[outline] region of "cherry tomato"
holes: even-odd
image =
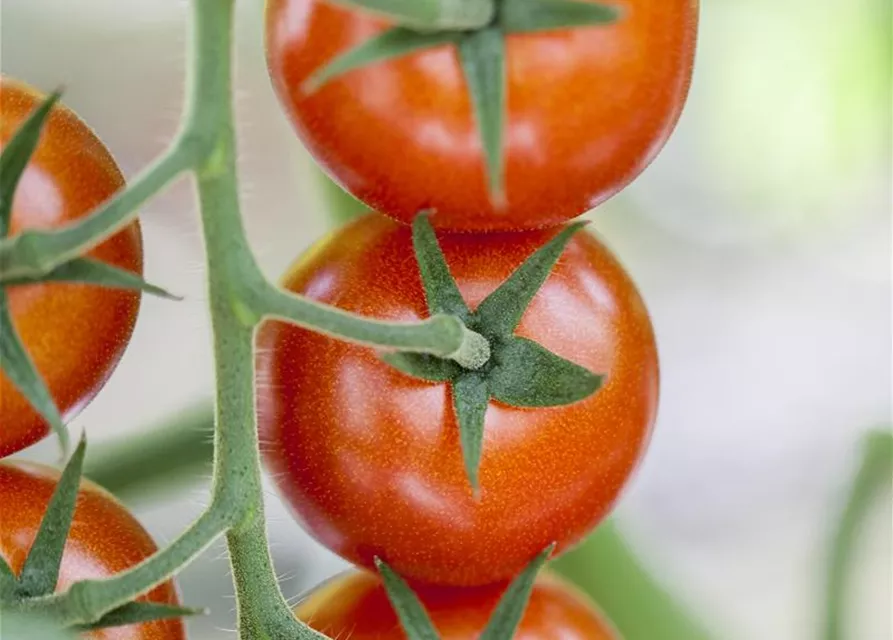
[[[377,554],[403,576],[419,582],[470,586],[510,579],[553,540],[561,551],[579,540],[607,514],[645,449],[656,410],[658,379],[656,347],[648,314],[631,280],[605,247],[594,236],[581,232],[571,241],[554,270],[525,313],[517,333],[607,378],[601,390],[581,402],[553,408],[523,409],[491,401],[486,416],[478,500],[473,496],[463,464],[449,385],[413,379],[389,367],[371,350],[276,321],[263,325],[258,336],[258,395],[259,425],[267,467],[298,517],[318,540],[353,563],[371,567]],[[428,317],[409,228],[370,214],[316,245],[284,278],[284,287],[320,301],[380,319],[410,321]],[[468,304],[473,309],[556,231],[552,229],[512,234],[452,234],[439,237],[448,263]]]
[[[301,84],[326,62],[391,26],[373,16],[323,0],[268,0],[266,23],[267,60],[274,86],[301,139],[328,173],[347,190],[373,208],[408,224],[422,209],[434,209],[433,225],[450,230],[503,230],[536,228],[572,219],[619,191],[642,171],[662,147],[678,120],[690,81],[696,37],[698,0],[613,0],[609,3],[622,11],[622,19],[610,25],[507,36],[507,113],[504,136],[506,206],[493,205],[487,191],[482,147],[455,46],[445,46],[355,70],[308,94]]]
[[[7,289],[14,324],[65,419],[70,419],[98,393],[118,362],[132,334],[141,298],[136,292],[66,283],[14,286]],[[124,186],[124,179],[110,154],[93,132],[70,110],[58,105],[49,117],[40,142],[15,192],[9,234],[14,235],[25,229],[60,227],[84,216]],[[49,427],[4,374],[0,373],[0,458],[31,445],[47,435]],[[27,116],[45,97],[25,85],[4,77],[0,82],[0,147],[7,142]],[[142,249],[140,229],[136,221],[88,253],[90,257],[136,273],[142,273]]]
[[[110,577],[139,563],[157,551],[157,547],[136,519],[111,494],[85,479],[80,488],[73,522],[63,556],[56,591],[64,591],[77,581]],[[41,465],[18,462],[0,462],[0,554],[16,575],[21,571],[59,478],[59,472]],[[84,635],[92,640],[185,640],[185,634],[182,621],[178,619],[164,620],[97,630]],[[140,600],[178,605],[175,587],[169,582],[157,587]]]
[[[363,572],[354,572],[333,579],[312,593],[295,608],[296,616],[314,629],[334,638],[350,638],[354,640],[404,640],[406,636],[389,602],[384,587],[375,575]],[[576,590],[551,575],[539,578],[532,592],[528,606],[514,637],[518,640],[615,640],[619,637],[589,602]],[[504,586],[454,590],[439,588],[420,588],[416,592],[443,640],[475,640],[485,628],[504,590]]]

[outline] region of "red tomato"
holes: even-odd
[[[373,351],[279,322],[265,323],[258,336],[259,424],[267,466],[296,514],[316,538],[349,561],[370,567],[377,554],[402,575],[419,582],[455,585],[479,585],[511,578],[550,543],[557,540],[559,552],[578,541],[606,515],[645,450],[655,413],[658,391],[658,363],[649,316],[631,280],[605,247],[590,234],[578,233],[524,315],[517,333],[590,370],[608,375],[600,391],[575,405],[527,410],[491,401],[486,416],[479,500],[474,499],[463,464],[449,385],[412,379],[383,363]],[[364,217],[318,244],[285,275],[284,287],[314,299],[377,318],[410,321],[428,316],[408,229],[377,215]],[[555,229],[521,233],[440,236],[445,256],[467,302],[473,309],[535,250],[551,238]]]
[[[57,282],[7,288],[14,324],[65,419],[70,419],[96,395],[117,364],[133,332],[141,296],[135,292]],[[84,216],[124,186],[124,179],[110,154],[93,132],[71,110],[58,105],[49,117],[40,142],[15,192],[11,220],[10,236],[27,229],[60,227]],[[0,374],[0,458],[35,443],[47,435],[49,427],[4,374]],[[3,77],[0,81],[0,146],[6,143],[44,96],[16,81]],[[139,225],[135,222],[86,255],[136,273],[142,273],[142,245]]]
[[[139,563],[156,552],[158,548],[136,519],[109,493],[89,481],[82,481],[73,522],[63,556],[57,591],[64,591],[77,581],[110,577]],[[0,554],[17,575],[21,570],[59,478],[59,472],[41,465],[7,462],[0,464]],[[184,624],[178,618],[93,631],[84,635],[92,640],[185,640]],[[157,587],[140,600],[162,603],[179,604],[173,584],[169,582]]]
[[[406,638],[379,579],[372,574],[356,572],[335,578],[312,593],[295,608],[296,616],[314,629],[334,638],[349,638],[353,640],[402,640]],[[617,640],[619,636],[580,593],[565,583],[551,576],[540,577],[532,592],[528,607],[514,636],[515,640]],[[448,590],[433,588],[416,589],[442,640],[475,640],[485,628],[505,588],[505,586],[472,589]]]
[[[335,180],[373,208],[408,224],[423,209],[434,208],[433,225],[451,230],[504,230],[537,228],[574,218],[619,191],[642,171],[662,147],[678,120],[689,85],[695,47],[698,0],[610,0],[624,16],[611,25],[507,36],[507,114],[504,136],[506,207],[493,206],[487,193],[482,148],[455,46],[445,46],[351,72],[309,95],[301,84],[325,63],[391,26],[366,13],[337,6],[326,0],[268,0],[266,23],[267,62],[276,91],[305,145]]]

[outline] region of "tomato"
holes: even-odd
[[[85,479],[81,484],[73,522],[63,555],[57,591],[64,591],[77,581],[110,577],[139,563],[157,551],[155,544],[136,519],[109,493]],[[0,554],[16,574],[20,573],[60,475],[57,471],[41,465],[18,462],[0,463]],[[92,640],[185,640],[182,620],[170,619],[94,631],[84,635]],[[140,600],[171,604],[179,604],[173,584],[169,582],[157,587]]]
[[[388,600],[385,589],[377,577],[368,573],[353,572],[333,579],[316,590],[295,608],[296,616],[316,630],[335,638],[350,638],[354,640],[404,640],[406,636]],[[519,640],[614,640],[619,637],[589,602],[575,589],[550,575],[539,578],[531,594],[529,604],[514,637]],[[442,640],[475,640],[485,628],[505,588],[501,586],[456,590],[429,587],[416,590]]]
[[[517,333],[592,371],[607,374],[606,383],[597,393],[573,405],[527,410],[490,401],[486,416],[478,500],[473,495],[464,469],[449,385],[410,378],[382,362],[374,351],[280,322],[264,323],[258,334],[258,398],[259,426],[267,467],[296,514],[317,539],[353,563],[371,567],[377,554],[404,577],[420,582],[469,586],[509,579],[554,540],[561,551],[581,539],[607,513],[645,450],[655,413],[658,393],[658,363],[650,319],[631,279],[596,237],[581,231],[571,241],[554,270],[525,313]],[[283,286],[305,296],[373,317],[405,321],[427,317],[425,299],[413,254],[410,229],[375,214],[358,220],[317,245],[286,274]],[[555,229],[507,234],[452,234],[439,237],[446,259],[469,306],[473,309],[534,251],[553,236]]]
[[[132,334],[140,303],[139,293],[66,283],[15,286],[7,289],[14,324],[65,419],[70,419],[96,395],[117,364]],[[40,142],[15,192],[9,234],[14,235],[25,229],[59,227],[81,218],[124,186],[124,179],[110,154],[93,132],[69,109],[57,105],[50,116]],[[0,458],[31,445],[47,435],[49,427],[4,374],[0,373]],[[44,99],[39,93],[20,83],[4,77],[0,82],[0,145],[5,144],[32,110]],[[134,222],[86,255],[136,273],[142,273],[142,245],[139,225]]]
[[[507,116],[504,131],[506,206],[494,206],[487,193],[482,147],[455,46],[445,46],[353,71],[308,94],[301,85],[319,67],[391,26],[376,17],[323,0],[268,0],[266,23],[267,62],[274,86],[301,139],[328,173],[347,190],[376,210],[408,223],[423,209],[434,208],[433,225],[451,230],[501,230],[539,228],[574,218],[619,191],[642,171],[662,147],[678,120],[690,81],[696,37],[698,0],[612,0],[609,4],[621,10],[622,18],[611,25],[507,36]]]

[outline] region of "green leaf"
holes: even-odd
[[[430,313],[434,315],[440,313],[451,314],[465,320],[470,316],[470,312],[449,269],[433,229],[426,213],[421,213],[414,219],[412,229],[413,246]]]
[[[416,595],[401,577],[379,558],[375,558],[375,564],[380,574],[389,599],[400,621],[408,640],[439,640],[439,636],[430,618]]]
[[[16,187],[38,143],[44,125],[53,107],[60,97],[60,92],[54,92],[45,99],[42,104],[35,108],[4,147],[0,156],[0,238],[5,237],[9,230],[13,198]]]
[[[460,441],[466,473],[475,495],[479,492],[479,470],[482,453],[485,419],[490,396],[487,378],[482,374],[474,372],[467,372],[455,379],[452,385],[453,402],[460,432]]]
[[[307,94],[315,92],[328,82],[353,70],[405,56],[420,50],[457,43],[463,35],[457,32],[438,32],[424,33],[401,27],[395,27],[380,34],[335,57],[325,65],[315,71],[304,83],[302,87]]]
[[[454,379],[462,370],[460,366],[453,361],[424,354],[406,353],[397,352],[381,354],[380,358],[396,369],[409,376],[433,382],[444,382]]]
[[[77,631],[81,632],[99,629],[180,617],[206,614],[205,610],[151,602],[131,602],[115,609],[104,615],[101,619],[94,623],[86,625],[80,625],[76,627]]]
[[[3,283],[10,286],[31,284],[41,282],[64,282],[90,284],[111,288],[143,291],[149,294],[168,299],[180,300],[181,298],[172,294],[161,288],[148,283],[137,274],[91,258],[76,258],[60,266],[43,276],[31,278],[13,278]]]
[[[538,573],[554,550],[555,544],[553,543],[537,556],[510,585],[500,600],[486,627],[480,636],[479,640],[505,640],[513,637],[527,607],[532,590]]]
[[[72,632],[62,628],[50,618],[30,613],[2,610],[0,614],[0,639],[5,640],[78,640]]]
[[[534,253],[479,305],[473,316],[488,333],[506,336],[511,335],[517,327],[527,307],[548,277],[572,236],[587,223],[581,221],[568,225],[546,244]]]
[[[86,447],[86,440],[83,436],[61,476],[44,515],[39,529],[26,559],[18,580],[18,592],[27,597],[39,597],[53,593],[57,583],[62,557],[75,509]]]
[[[14,385],[26,398],[40,415],[45,419],[57,436],[64,452],[68,450],[68,433],[53,399],[45,383],[24,346],[13,322],[6,292],[0,287],[0,367]]]
[[[609,24],[618,20],[620,16],[620,9],[609,5],[573,0],[502,0],[499,22],[505,33],[522,33]]]
[[[496,27],[490,27],[467,35],[459,44],[460,58],[484,152],[488,187],[492,203],[497,207],[505,203],[504,184],[504,160],[503,137],[505,127],[506,97],[505,45],[503,33]]]
[[[498,363],[489,373],[489,391],[495,399],[509,405],[521,407],[550,407],[571,404],[589,397],[601,387],[604,377],[592,373],[586,369],[555,354],[538,344],[525,338],[514,337],[501,346],[493,359]]]

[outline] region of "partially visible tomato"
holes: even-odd
[[[491,400],[486,414],[478,500],[472,493],[463,463],[450,385],[411,378],[386,365],[374,351],[280,322],[265,323],[258,335],[258,406],[260,435],[269,472],[301,521],[317,539],[351,562],[371,567],[378,555],[403,576],[419,582],[468,586],[510,579],[546,546],[557,540],[559,553],[578,541],[608,513],[645,450],[655,415],[658,392],[658,362],[652,326],[641,298],[625,270],[595,237],[582,231],[573,238],[523,317],[517,333],[606,378],[604,386],[590,397],[570,405],[536,409],[512,407]],[[378,215],[369,215],[326,238],[299,260],[283,279],[285,288],[346,310],[381,319],[411,321],[429,316],[408,228]],[[506,234],[441,234],[438,239],[461,292],[472,310],[557,230]]]
[[[353,572],[333,579],[313,592],[295,608],[296,616],[314,629],[334,638],[348,638],[352,640],[404,640],[406,636],[377,576],[363,572]],[[532,591],[529,604],[514,636],[515,640],[617,640],[619,636],[585,597],[572,587],[552,576],[541,576]],[[487,624],[504,590],[504,585],[482,588],[454,590],[430,587],[415,590],[443,640],[476,640]]]
[[[117,364],[132,334],[140,303],[139,293],[77,284],[57,283],[11,287],[7,289],[15,326],[65,419],[71,418],[96,395]],[[27,229],[61,227],[87,214],[124,186],[123,176],[109,153],[94,133],[69,109],[58,105],[49,117],[40,142],[14,194],[10,236]],[[7,377],[0,372],[0,458],[35,443],[47,435],[49,427]],[[3,77],[0,81],[0,148],[45,97],[20,82]],[[87,254],[90,257],[136,273],[142,273],[142,246],[139,226],[136,221]]]
[[[63,556],[57,591],[63,591],[79,580],[108,578],[139,563],[156,552],[157,547],[138,521],[110,494],[91,482],[84,480],[81,485],[72,525]],[[59,472],[37,464],[0,462],[0,554],[16,574],[21,571],[59,478]],[[84,636],[93,640],[186,640],[182,620],[170,619],[93,631]],[[178,604],[174,583],[168,582],[155,588],[140,600],[161,603]]]
[[[537,228],[573,219],[619,191],[642,171],[661,149],[679,117],[690,83],[695,46],[698,0],[610,0],[622,13],[620,20],[610,25],[507,36],[507,113],[504,138],[506,206],[495,206],[488,197],[481,142],[455,46],[445,46],[352,71],[309,95],[301,85],[322,65],[385,30],[389,25],[374,16],[323,0],[268,0],[266,23],[267,62],[275,88],[302,141],[329,174],[347,190],[373,208],[408,224],[423,209],[434,209],[433,225],[449,230],[505,230]]]

